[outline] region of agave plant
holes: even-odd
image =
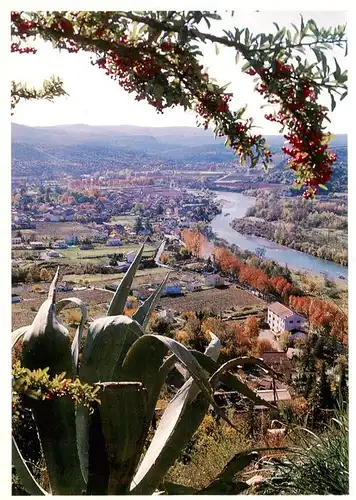
[[[232,360],[220,366],[217,362],[220,348],[220,340],[211,332],[211,341],[204,353],[188,349],[171,338],[145,333],[150,313],[154,310],[168,276],[130,318],[122,314],[143,251],[142,247],[118,287],[109,306],[107,316],[95,320],[89,325],[79,364],[79,353],[87,316],[86,308],[81,300],[74,298],[56,301],[56,286],[58,279],[58,270],[50,288],[48,298],[41,306],[32,324],[12,333],[13,347],[23,336],[22,365],[31,370],[48,368],[51,377],[64,373],[66,377],[99,387],[100,404],[91,409],[66,397],[60,397],[49,400],[28,399],[28,404],[32,410],[48,472],[51,494],[57,495],[102,494],[153,494],[157,491],[174,494],[198,493],[213,494],[221,492],[222,485],[230,484],[230,493],[237,493],[247,488],[248,484],[232,482],[233,477],[256,457],[257,453],[252,451],[239,453],[229,462],[219,476],[201,492],[179,485],[164,482],[164,477],[202,421],[210,405],[228,422],[227,416],[216,403],[213,396],[216,385],[220,381],[258,404],[274,407],[259,397],[235,375],[229,371],[232,367],[255,364],[271,373],[270,369],[257,358],[243,358]],[[189,371],[190,377],[170,401],[148,447],[147,441],[159,394],[170,371],[178,361]],[[13,463],[25,489],[31,494],[40,495],[49,494],[35,481],[13,437]],[[72,302],[81,308],[81,321],[71,345],[68,331],[57,319],[58,312]]]

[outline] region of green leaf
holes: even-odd
[[[247,69],[251,67],[251,63],[249,62],[248,62],[244,64],[241,69],[242,72],[246,72]]]
[[[141,444],[146,427],[151,423],[146,421],[147,415],[147,391],[141,384],[133,385],[134,384],[125,385],[119,384],[108,384],[100,393],[101,404],[99,410],[102,430],[104,437],[109,469],[108,495],[114,495],[127,494],[140,456]]]
[[[240,59],[240,52],[236,51],[235,58],[235,64],[239,64],[238,63]]]
[[[121,368],[122,363],[126,355],[130,348],[143,333],[141,327],[137,322],[126,316],[109,316],[96,319],[89,327],[82,355],[82,359],[79,374],[82,381],[91,384],[98,382],[118,381],[115,375]]]
[[[258,366],[263,370],[267,372],[272,376],[278,375],[259,358],[247,357],[238,358],[231,360],[220,367],[217,363],[210,359],[199,351],[192,350],[191,353],[195,356],[202,367],[207,370],[211,376],[210,379],[211,384],[215,387],[218,381],[223,382],[225,385],[238,392],[243,396],[251,400],[256,404],[270,407],[271,409],[275,409],[274,406],[261,398],[251,389],[245,383],[241,382],[237,376],[224,372],[235,366],[240,366],[244,368],[250,366]]]
[[[340,102],[341,101],[347,96],[348,92],[349,91],[345,91],[340,98]]]
[[[129,295],[133,279],[140,262],[143,253],[144,245],[143,245],[137,253],[130,267],[123,278],[114,295],[112,299],[108,309],[107,316],[114,316],[122,314],[124,310],[128,295]]]
[[[233,481],[235,475],[249,465],[258,458],[258,453],[254,451],[237,453],[228,463],[220,474],[205,488],[198,493],[201,494],[208,494],[212,495],[217,494],[237,494],[249,488],[248,483],[236,482]]]
[[[166,481],[162,484],[165,490],[168,495],[192,495],[197,493],[197,489],[187,486],[171,482]]]
[[[331,103],[331,111],[333,111],[334,110],[336,106],[336,102],[334,97],[333,94],[330,93]]]
[[[199,426],[209,406],[209,402],[204,394],[200,392],[197,385],[191,377],[181,388],[169,404],[162,417],[158,428],[131,485],[131,494],[148,494],[153,492],[162,478],[176,459],[182,449]],[[206,356],[211,356],[216,360],[220,349],[220,340],[213,334],[211,334],[212,340],[205,351]]]
[[[141,324],[143,330],[146,330],[151,313],[153,312],[158,302],[164,287],[168,279],[170,273],[167,274],[161,284],[157,288],[150,296],[139,308],[131,318]]]
[[[335,79],[338,81],[341,74],[341,70],[336,58],[334,57],[335,64],[336,70],[334,73]]]
[[[56,303],[56,313],[60,312],[66,306],[75,303],[81,310],[81,319],[77,329],[76,334],[73,340],[71,349],[72,353],[73,360],[75,372],[76,375],[78,372],[78,367],[79,349],[81,344],[84,326],[86,322],[87,318],[87,309],[85,303],[81,300],[77,298],[73,297],[71,298],[66,298],[61,300]]]
[[[216,55],[219,55],[219,51],[220,53],[219,49],[218,44],[215,44],[215,51]]]
[[[322,189],[324,190],[328,190],[328,189],[325,185],[321,184],[317,185]]]
[[[12,462],[21,480],[23,486],[26,491],[31,495],[37,495],[41,496],[44,495],[48,495],[46,491],[37,483],[27,466],[14,438],[12,436]]]
[[[11,333],[11,338],[12,348],[15,346],[22,336],[24,336],[27,331],[31,326],[32,325],[27,325],[27,326],[19,328]]]

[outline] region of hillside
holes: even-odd
[[[189,127],[168,127],[162,128],[119,125],[121,126],[92,126],[80,124],[49,127],[30,127],[12,123],[12,176],[51,175],[60,167],[61,171],[79,174],[84,172],[88,173],[104,169],[119,169],[133,167],[138,169],[162,165],[180,168],[185,164],[230,163],[235,159],[230,149],[224,147],[224,141],[221,137],[215,140],[212,131]],[[275,163],[282,166],[285,160],[280,152],[284,140],[282,136],[265,136],[275,155]],[[335,146],[346,147],[346,136],[341,135],[334,138]]]

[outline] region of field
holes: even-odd
[[[36,222],[36,229],[24,229],[20,231],[24,236],[27,235],[36,234],[39,240],[44,237],[51,238],[62,239],[68,236],[75,235],[79,238],[82,238],[94,236],[98,232],[93,229],[89,228],[85,225],[79,223],[73,222]],[[15,236],[17,231],[13,231],[13,236]]]
[[[115,216],[110,219],[110,223],[120,225],[126,226],[125,225],[133,226],[134,223],[137,218],[136,216],[130,215],[124,215],[122,216]]]
[[[46,298],[47,294],[41,295],[35,292],[32,292],[29,285],[24,292],[22,289],[20,294],[24,300],[20,303],[16,304],[12,304],[12,330],[31,324],[40,306]],[[104,315],[113,294],[109,291],[104,290],[86,289],[87,290],[74,291],[63,293],[59,292],[57,295],[57,300],[70,297],[76,297],[84,301],[88,308],[88,314],[89,318],[95,318]],[[42,286],[42,289],[48,290],[48,283],[46,287]],[[66,308],[63,313],[65,315]]]
[[[70,274],[63,276],[63,281],[67,281],[75,283],[83,282],[87,281],[91,284],[97,284],[103,286],[106,284],[114,282],[121,280],[125,273],[116,273],[114,274],[84,274],[80,275],[76,274]],[[162,280],[167,272],[168,271],[164,268],[159,267],[157,268],[137,270],[135,276],[133,283],[134,287],[135,286],[142,284],[150,283]]]
[[[205,290],[191,293],[181,297],[165,297],[160,300],[160,305],[164,308],[179,312],[196,311],[196,312],[203,311],[211,312],[217,314],[231,310],[242,310],[242,308],[249,306],[259,306],[263,307],[265,302],[243,290],[230,286],[229,288]]]
[[[115,253],[126,253],[131,251],[135,251],[140,248],[140,245],[134,244],[130,244],[119,247],[111,247],[103,245],[96,246],[91,250],[82,250],[78,247],[72,247],[65,249],[59,251],[66,259],[74,260],[83,259],[99,259]],[[145,249],[143,255],[149,256],[153,254],[155,248],[149,245],[145,245]]]

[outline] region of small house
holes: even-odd
[[[292,399],[289,390],[284,388],[285,389],[267,390],[257,390],[257,391],[256,395],[262,399],[263,399],[268,402],[273,404],[275,402],[284,401],[288,401]]]
[[[45,244],[43,242],[37,241],[33,241],[29,243],[29,246],[34,250],[39,249],[43,249],[45,248]]]
[[[64,249],[68,248],[68,246],[65,242],[64,240],[59,240],[61,241],[55,241],[53,244],[53,248],[56,249]]]
[[[291,368],[290,362],[286,355],[285,351],[280,352],[276,351],[266,351],[260,356],[264,363],[265,363],[278,373],[287,374],[290,372]]]
[[[15,237],[13,238],[12,239],[12,246],[15,246],[22,245],[22,238],[20,237]]]
[[[61,257],[61,254],[59,252],[52,250],[50,251],[48,251],[46,255],[48,256],[46,257],[53,258],[57,258]]]
[[[267,318],[266,320],[270,327],[274,332],[281,333],[285,331],[289,331],[300,328],[301,324],[304,320],[304,318],[279,302],[274,302],[268,306],[267,314]]]
[[[145,300],[152,294],[152,290],[146,289],[138,289],[132,291],[132,295],[137,298],[141,300]]]
[[[20,303],[22,300],[23,299],[19,296],[15,294],[16,295],[12,295],[12,303]]]
[[[207,275],[205,278],[205,284],[208,286],[217,287],[224,286],[225,282],[223,277],[218,274],[210,274],[212,275]]]
[[[137,253],[136,251],[131,251],[126,254],[126,258],[127,262],[131,264],[135,258]]]
[[[192,283],[188,283],[186,286],[187,291],[194,292],[201,290],[201,286],[200,283],[196,282],[190,282]]]
[[[166,285],[163,291],[162,296],[170,296],[181,295],[182,293],[180,284],[176,283],[177,284],[170,284]]]
[[[106,245],[109,246],[122,246],[122,243],[120,239],[118,238],[111,238],[107,240]]]

